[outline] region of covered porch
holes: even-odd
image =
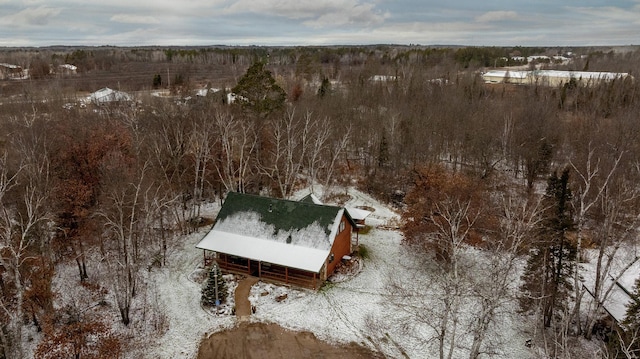
[[[205,250],[205,264],[209,263],[214,259],[222,270],[231,273],[257,277],[263,280],[292,285],[315,290],[321,286],[322,282],[320,274],[314,272],[271,263],[223,253],[214,252],[213,256],[207,257]]]

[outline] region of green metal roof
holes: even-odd
[[[302,202],[280,199],[230,192],[227,197],[217,217],[217,221],[222,221],[226,218],[244,212],[252,212],[257,213],[260,217],[261,222],[274,227],[276,232],[281,231],[289,232],[302,229],[316,223],[325,229],[326,234],[329,235],[338,213],[342,208],[337,206],[319,205],[308,202]],[[355,225],[349,214],[345,211],[346,216],[351,223]]]

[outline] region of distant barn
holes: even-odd
[[[573,81],[577,84],[588,85],[594,85],[619,79],[623,80],[629,78],[634,78],[627,73],[601,72],[569,71],[545,70],[522,71],[514,70],[492,70],[483,74],[482,77],[485,83],[499,83],[516,84],[550,86],[555,87],[564,85]]]
[[[335,270],[342,258],[352,253],[351,234],[356,225],[345,208],[304,201],[293,201],[236,193],[232,192],[228,194],[211,230],[195,247],[205,250],[205,261],[209,252],[221,268],[226,271],[254,276],[265,279],[303,287],[317,289]]]

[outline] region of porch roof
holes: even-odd
[[[312,272],[319,273],[323,265],[329,254],[329,250],[325,250],[265,239],[231,233],[213,229],[195,246],[198,248],[256,260],[303,270]]]

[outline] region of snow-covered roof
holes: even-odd
[[[3,67],[11,69],[20,69],[21,67],[17,65],[13,64],[5,63],[0,63],[0,67]]]
[[[323,203],[319,198],[312,193],[309,194],[301,199],[299,200],[302,202],[308,202],[320,205],[324,204]]]
[[[522,79],[527,78],[529,71],[521,71],[515,70],[517,71],[501,70],[492,70],[483,74],[483,77],[490,77],[511,78],[515,78]]]
[[[397,76],[389,75],[374,75],[370,77],[371,82],[372,81],[379,82],[393,81],[397,80]]]
[[[205,97],[210,93],[215,93],[221,90],[217,88],[209,88],[205,87],[201,89],[198,89],[196,92],[196,96]]]
[[[70,71],[76,71],[77,69],[78,68],[74,65],[70,64],[62,64],[58,66],[61,68],[66,69]]]
[[[352,207],[348,207],[347,210],[348,212],[354,220],[363,220],[371,214],[373,212],[366,210]]]
[[[340,207],[314,204],[315,203],[293,201],[242,194],[231,192],[227,197],[217,217],[215,225],[196,247],[209,250],[315,272],[319,272],[330,251],[344,214],[355,225],[349,215]]]
[[[102,104],[111,102],[124,101],[131,101],[132,97],[127,93],[119,91],[114,90],[107,87],[105,87],[91,94],[88,98],[89,101],[98,104]]]
[[[627,306],[632,299],[630,293],[632,293],[635,281],[640,271],[640,261],[636,260],[631,267],[624,272],[617,281],[614,282],[614,275],[616,278],[621,270],[620,267],[625,265],[624,261],[615,261],[611,270],[611,274],[606,276],[603,288],[608,288],[613,285],[612,289],[608,296],[603,302],[603,306],[608,313],[618,322],[622,322],[625,318],[626,314]],[[581,263],[584,270],[583,274],[584,284],[590,295],[594,287],[596,266],[595,261],[587,263]]]
[[[323,265],[330,251],[298,245],[287,244],[286,242],[278,242],[267,239],[240,235],[222,231],[218,231],[214,229],[208,233],[196,247],[242,257],[313,272],[319,272]]]
[[[516,70],[512,71],[508,70],[491,70],[482,75],[485,79],[493,77],[508,79],[547,78],[577,79],[590,80],[613,80],[617,78],[626,78],[629,73],[601,72],[571,71],[547,70],[542,70],[524,71]]]
[[[565,78],[589,79],[612,80],[618,78],[622,78],[628,76],[628,73],[601,72],[574,71],[545,70],[536,70],[532,72],[532,76],[548,77]]]

